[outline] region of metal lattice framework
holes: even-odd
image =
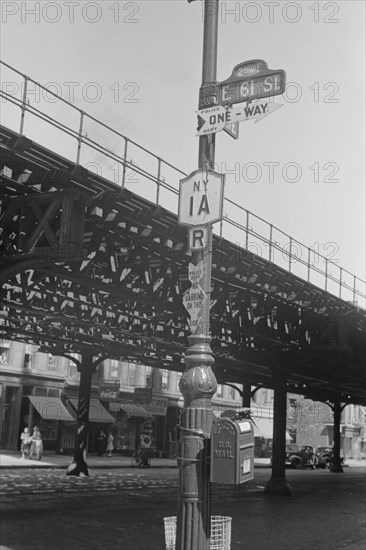
[[[1,337],[36,344],[43,350],[58,354],[88,351],[100,356],[135,361],[157,367],[183,371],[188,334],[187,313],[182,304],[182,295],[189,286],[188,269],[191,253],[187,249],[187,232],[177,221],[177,216],[161,206],[66,159],[10,129],[1,127],[1,213],[0,217],[1,239]],[[213,245],[211,309],[211,331],[216,373],[219,382],[234,382],[273,387],[273,373],[279,364],[287,371],[288,389],[314,398],[366,404],[365,347],[365,311],[296,275],[271,260],[278,243],[269,238],[269,259],[252,253],[246,245],[240,246],[216,234]],[[248,236],[258,235],[249,223],[248,212],[243,210],[243,223],[239,228]],[[341,269],[340,290],[348,287],[353,297],[362,296],[353,277],[354,285],[343,282]],[[170,187],[158,174],[156,178],[158,203],[161,186]],[[305,266],[309,272],[316,267],[308,262]],[[287,250],[290,270],[293,255]],[[333,276],[325,263],[328,278]],[[126,159],[119,160],[126,167]]]

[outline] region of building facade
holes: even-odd
[[[88,452],[96,452],[98,435],[102,429],[105,434],[112,433],[116,452],[131,454],[136,447],[145,446],[155,450],[159,456],[174,456],[176,451],[177,431],[183,406],[183,399],[179,389],[181,373],[109,359],[100,364],[93,375],[89,413],[89,431]],[[40,428],[45,449],[68,454],[73,453],[77,423],[77,412],[80,375],[74,362],[69,359],[39,352],[36,346],[0,340],[0,441],[2,449],[15,450],[20,448],[20,435],[25,427],[32,428],[36,425]],[[293,394],[288,394],[287,423],[287,441],[292,443],[331,446],[333,442],[333,417],[331,409],[325,403],[317,403]],[[271,457],[273,437],[273,390],[260,388],[254,394],[251,404],[255,438],[255,457]],[[341,454],[347,458],[364,458],[366,454],[365,428],[366,408],[358,405],[349,405],[343,410],[341,424]],[[212,400],[212,405],[217,417],[226,409],[241,408],[241,385],[237,389],[226,385],[218,385],[217,391]]]
[[[116,452],[129,454],[139,446],[151,447],[161,456],[173,456],[176,448],[177,430],[183,405],[183,399],[179,389],[181,373],[115,360],[106,360],[97,367],[93,375],[89,413],[89,431],[88,452],[96,452],[98,435],[102,429],[106,435],[112,432]],[[77,412],[80,375],[74,362],[69,359],[39,352],[36,346],[0,340],[0,440],[2,449],[15,450],[20,448],[20,435],[25,427],[32,428],[36,425],[40,428],[45,450],[52,450],[70,455],[73,451],[77,426]],[[241,400],[239,392],[230,387],[219,385],[212,403],[216,411],[239,407]]]

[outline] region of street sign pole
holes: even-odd
[[[201,260],[203,264],[203,276],[200,282],[202,289],[208,298],[203,301],[201,320],[195,332],[188,337],[189,345],[185,358],[186,367],[180,382],[180,390],[185,399],[181,427],[179,462],[179,505],[177,523],[176,550],[209,550],[210,546],[211,505],[210,498],[210,469],[209,458],[210,436],[213,419],[211,400],[218,386],[212,368],[214,361],[210,345],[210,309],[212,242],[212,225],[208,224],[206,236],[206,246],[200,250],[193,251],[193,261],[197,266]],[[199,108],[203,108],[202,101],[202,92],[211,90],[216,83],[217,47],[219,0],[204,0],[204,26],[203,49],[202,84],[200,92],[200,103]],[[208,170],[214,168],[215,156],[215,133],[199,137],[199,169]],[[206,106],[210,104],[210,98],[206,94]],[[212,99],[212,105],[216,100]]]

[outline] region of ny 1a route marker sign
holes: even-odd
[[[256,123],[274,112],[283,105],[267,101],[265,102],[255,102],[245,106],[235,108],[231,108],[220,105],[202,110],[198,111],[198,114],[204,122],[197,134],[199,136],[218,132],[224,129],[228,123],[236,123],[249,120],[255,120]]]
[[[268,69],[267,63],[263,60],[259,59],[243,62],[235,66],[230,77],[224,81],[218,84],[217,102],[219,105],[240,103],[245,101],[256,100],[277,95],[283,94],[286,86],[286,74],[284,70],[274,70]]]
[[[179,193],[178,216],[178,221],[181,225],[200,226],[210,224],[219,221],[222,216],[223,199],[224,175],[211,170],[198,169],[185,178],[180,180]]]

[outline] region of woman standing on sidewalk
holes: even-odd
[[[41,434],[39,429],[36,425],[33,430],[33,433],[31,439],[32,441],[30,450],[30,454],[29,458],[32,459],[33,457],[33,453],[35,453],[37,461],[42,459],[43,449],[43,444]]]
[[[107,456],[110,457],[112,456],[112,452],[114,449],[114,438],[112,434],[113,433],[109,433],[107,443]]]

